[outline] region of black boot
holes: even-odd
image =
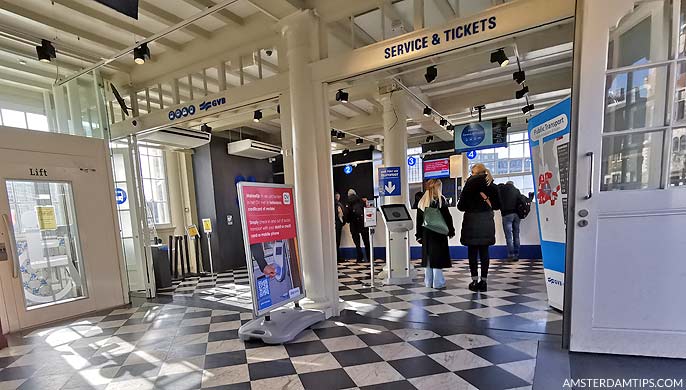
[[[487,290],[487,284],[486,280],[482,279],[477,285],[478,291],[482,292],[486,292]]]
[[[479,283],[477,281],[473,281],[469,284],[468,289],[475,292],[479,291],[479,287],[478,289]]]

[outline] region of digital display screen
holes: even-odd
[[[424,176],[425,179],[429,179],[446,178],[450,177],[450,162],[449,158],[442,158],[444,159],[430,160],[426,160],[423,162]]]
[[[411,220],[411,218],[407,209],[404,205],[382,205],[381,208],[384,215],[385,220],[388,222],[404,221]]]
[[[503,147],[507,145],[507,118],[504,117],[486,121],[476,122],[455,126],[454,135],[455,150],[458,152],[463,152],[488,148],[499,147]]]

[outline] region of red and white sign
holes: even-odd
[[[449,158],[445,158],[436,160],[424,161],[423,165],[424,169],[424,178],[428,179],[435,178],[442,178],[450,176],[450,162]]]
[[[296,225],[295,208],[293,200],[293,188],[258,186],[245,186],[242,191],[249,245],[255,244],[296,238]]]

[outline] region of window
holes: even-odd
[[[0,124],[5,126],[26,129],[42,131],[50,131],[48,123],[48,119],[46,115],[32,113],[8,109],[0,109]]]
[[[534,191],[534,187],[531,164],[530,150],[528,140],[528,132],[523,131],[508,134],[508,147],[485,149],[477,151],[477,155],[473,160],[468,160],[468,164],[483,163],[492,173],[497,184],[504,183],[508,181],[513,181],[515,186],[519,189],[522,194],[527,194]]]
[[[160,225],[171,223],[167,182],[166,175],[164,152],[159,149],[147,147],[139,147],[141,171],[141,176],[143,183],[143,188],[147,207],[152,213],[155,224]]]
[[[26,121],[25,112],[7,109],[1,109],[2,117],[2,121],[4,126],[20,128],[26,129],[27,127]]]

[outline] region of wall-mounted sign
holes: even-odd
[[[477,156],[477,151],[475,150],[470,150],[470,151],[466,153],[467,157],[471,160],[476,158]]]
[[[30,168],[29,170],[30,176],[36,176],[47,177],[48,175],[47,170],[43,168],[37,169],[39,168]]]
[[[416,158],[413,156],[409,156],[408,159],[408,166],[412,167],[413,166],[417,163]]]
[[[195,105],[192,104],[187,106],[181,107],[174,110],[170,110],[168,113],[168,119],[173,121],[186,117],[195,115],[197,111]],[[199,109],[203,111],[208,111],[210,108],[225,104],[226,100],[225,96],[220,98],[215,99],[208,101],[204,101],[199,104]]]
[[[347,175],[351,174],[353,170],[353,169],[352,165],[349,165],[349,164],[344,167],[343,172]]]
[[[398,196],[402,195],[402,192],[400,176],[400,167],[385,167],[383,168],[379,168],[379,184],[380,188],[379,192],[384,196]]]
[[[123,189],[118,187],[116,188],[115,189],[115,197],[117,205],[121,205],[125,203],[128,199],[126,191]]]

